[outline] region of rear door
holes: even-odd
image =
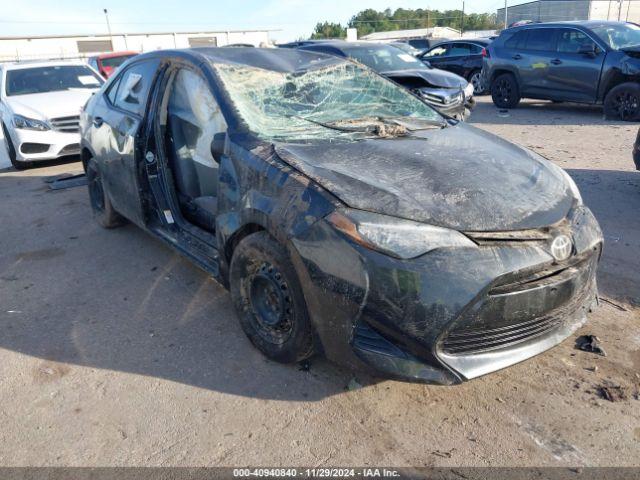
[[[468,69],[473,57],[474,52],[480,53],[480,49],[469,43],[463,42],[453,42],[447,54],[445,65],[447,66],[442,68],[457,74],[463,77],[467,78]]]
[[[106,147],[104,152],[99,152],[102,156],[103,176],[114,208],[130,220],[140,225],[144,223],[139,191],[139,181],[136,162],[138,156],[143,149],[140,144],[144,136],[141,130],[149,93],[156,76],[160,62],[158,58],[140,60],[134,63],[121,73],[107,93],[109,108],[104,110],[104,117],[93,119],[95,128],[100,128]]]
[[[575,28],[558,28],[557,33],[556,57],[552,59],[549,69],[549,88],[553,89],[554,98],[561,100],[581,102],[596,102],[599,80],[605,56],[603,49],[599,48],[594,40],[585,33]],[[580,53],[581,48],[590,48],[594,54]]]
[[[556,28],[542,27],[527,29],[523,47],[518,46],[516,53],[511,57],[517,62],[521,83],[521,92],[524,96],[528,96],[546,98],[551,94],[552,85],[549,79],[551,63],[556,57],[556,51],[555,38]]]
[[[446,67],[448,60],[447,56],[450,49],[451,45],[447,43],[443,43],[435,46],[428,50],[421,58],[421,60],[429,62],[433,67],[443,69],[447,69]]]

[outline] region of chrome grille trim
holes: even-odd
[[[54,129],[62,132],[71,133],[75,133],[79,132],[79,128],[80,116],[73,116],[59,117],[51,119],[50,123]]]

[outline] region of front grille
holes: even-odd
[[[475,353],[501,348],[516,344],[544,334],[559,326],[564,321],[564,315],[557,313],[552,315],[504,327],[492,329],[477,328],[462,329],[449,334],[443,343],[443,351],[450,354]]]
[[[49,150],[50,145],[48,144],[36,143],[26,142],[21,144],[20,151],[24,154],[34,154],[43,153]]]
[[[80,116],[68,116],[66,117],[60,117],[51,119],[51,124],[55,130],[68,133],[75,133],[79,132],[79,126]]]
[[[506,348],[544,335],[561,326],[566,319],[571,318],[575,312],[593,292],[592,274],[597,262],[597,250],[585,258],[575,259],[569,264],[559,265],[514,277],[505,276],[502,282],[493,286],[479,304],[457,325],[446,335],[441,344],[443,352],[450,354],[471,354]]]

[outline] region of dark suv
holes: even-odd
[[[489,55],[484,59],[483,82],[490,87],[494,104],[501,108],[515,108],[522,97],[595,104],[603,103],[606,117],[635,121],[640,115],[640,26],[631,23],[598,21],[531,24],[506,30],[488,47]]]

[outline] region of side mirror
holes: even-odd
[[[597,55],[597,47],[595,44],[591,43],[586,43],[588,44],[582,44],[579,49],[577,53],[587,56],[591,58],[595,58]]]
[[[225,131],[220,133],[216,133],[213,137],[211,144],[211,153],[214,160],[219,164],[222,155],[226,154],[226,140],[227,136]]]
[[[424,59],[424,58],[419,59],[429,68],[432,68],[432,66],[429,61]]]

